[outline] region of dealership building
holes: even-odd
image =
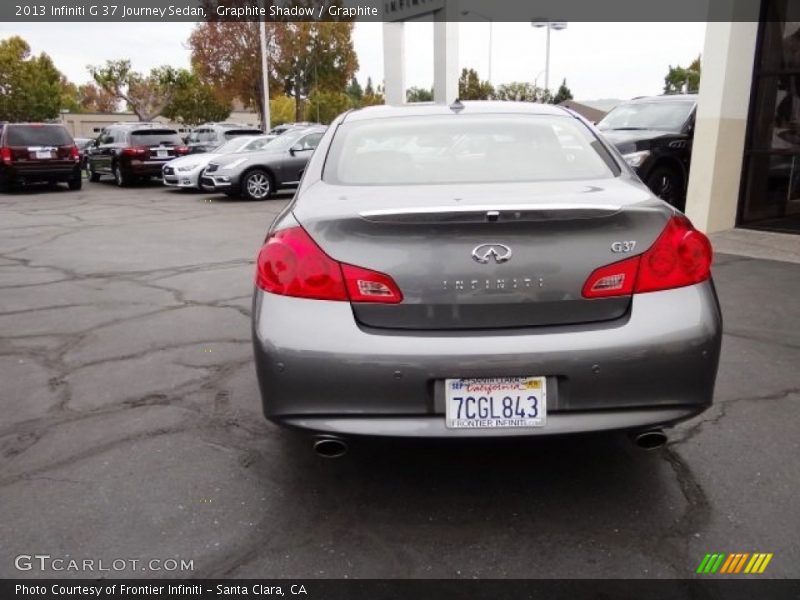
[[[685,212],[699,228],[711,233],[739,227],[796,233],[800,233],[800,0],[761,0],[760,22],[717,21],[708,23],[702,59],[702,71]],[[447,103],[458,95],[458,22],[464,11],[456,2],[440,0],[419,0],[387,5],[387,20],[384,24],[384,71],[387,103],[397,104],[405,102],[404,51],[403,21],[422,16],[432,16],[434,29],[434,101]],[[710,0],[718,3],[735,5],[736,0]]]

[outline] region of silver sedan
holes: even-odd
[[[711,275],[712,250],[708,239],[682,214],[653,195],[590,123],[559,107],[520,103],[457,103],[451,106],[373,107],[343,114],[328,129],[311,159],[293,201],[275,220],[257,257],[253,326],[256,369],[267,419],[314,434],[320,455],[341,455],[350,436],[469,438],[548,435],[611,430],[629,430],[645,448],[664,443],[662,428],[699,414],[711,404],[721,345],[721,314]]]

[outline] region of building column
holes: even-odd
[[[758,27],[757,22],[708,22],[702,61],[702,69],[686,206],[686,214],[698,228],[709,233],[730,229],[735,226],[743,167],[744,149]]]
[[[437,11],[434,15],[433,51],[434,55],[434,102],[442,104],[450,104],[458,98],[458,82],[459,76],[458,67],[459,19],[457,7],[457,2],[448,0],[444,8]]]
[[[386,104],[397,105],[405,103],[405,59],[404,36],[404,22],[383,22],[383,29],[384,86],[384,91]]]

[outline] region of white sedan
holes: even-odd
[[[250,152],[262,149],[266,144],[275,139],[276,135],[263,135],[259,136],[241,136],[233,138],[210,152],[186,155],[165,163],[162,168],[162,179],[166,186],[188,189],[200,189],[199,183],[201,175],[211,161],[223,155],[238,152]]]

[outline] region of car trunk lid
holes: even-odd
[[[404,299],[399,305],[353,303],[354,316],[364,326],[403,329],[460,329],[526,327],[605,321],[622,317],[627,312],[631,297],[584,299],[581,289],[592,270],[643,251],[654,241],[665,225],[669,212],[644,189],[615,179],[592,182],[551,182],[531,184],[486,184],[463,186],[456,195],[450,186],[331,186],[320,182],[308,189],[293,213],[324,251],[337,260],[388,274],[399,285]],[[621,252],[625,247],[618,242],[633,242],[633,250]]]

